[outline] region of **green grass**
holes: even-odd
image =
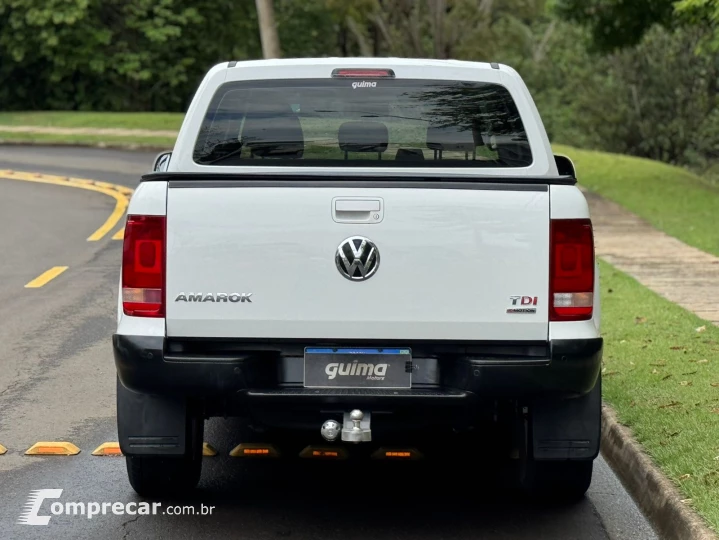
[[[161,130],[179,130],[184,114],[180,113],[116,113],[110,112],[40,111],[32,112],[0,112],[0,125],[19,126],[45,126],[75,128],[85,127],[90,128],[115,128]]]
[[[593,191],[621,205],[644,219],[657,228],[695,247],[719,256],[719,185],[713,184],[683,169],[650,160],[592,151],[581,150],[555,144],[555,152],[568,155],[575,163],[580,184]]]
[[[669,478],[677,484],[682,492],[715,530],[719,530],[719,329],[659,296],[606,263],[601,262],[602,282],[602,323],[605,340],[604,365],[604,397],[617,411],[620,421],[631,427],[637,439]]]
[[[138,137],[112,136],[104,135],[100,136],[92,135],[69,135],[47,134],[21,133],[10,133],[2,131],[2,127],[0,124],[0,145],[4,141],[9,141],[15,143],[35,143],[67,145],[79,144],[84,145],[133,146],[161,149],[172,149],[175,142],[175,138],[159,137]]]

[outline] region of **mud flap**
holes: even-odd
[[[187,453],[188,433],[191,428],[187,400],[183,398],[170,398],[137,393],[125,388],[118,378],[117,385],[117,416],[119,443],[123,455],[183,455]]]
[[[531,413],[533,454],[534,460],[591,460],[598,457],[601,433],[601,376],[588,394],[579,398],[556,401],[538,402],[533,405]]]

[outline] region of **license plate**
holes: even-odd
[[[304,355],[304,386],[318,388],[410,388],[412,371],[411,350],[407,348],[370,349],[366,348],[306,348]]]

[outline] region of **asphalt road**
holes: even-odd
[[[0,179],[0,443],[9,449],[0,459],[0,538],[160,538],[187,539],[224,536],[251,539],[532,539],[652,539],[655,535],[604,460],[598,459],[589,495],[578,504],[561,506],[532,504],[515,499],[492,469],[473,462],[400,464],[387,468],[373,463],[350,467],[337,463],[249,462],[225,456],[240,440],[241,427],[233,420],[213,419],[206,427],[205,437],[221,454],[205,460],[200,490],[190,499],[166,502],[157,515],[52,516],[47,527],[15,524],[32,490],[62,488],[61,498],[44,500],[39,515],[50,515],[53,502],[142,502],[127,483],[123,458],[90,456],[91,451],[101,443],[116,440],[114,393],[115,377],[109,337],[114,329],[121,243],[108,235],[98,243],[85,241],[113,210],[114,201],[105,195],[67,187]],[[86,178],[133,186],[150,166],[155,154],[88,149],[0,147],[0,168]],[[35,442],[69,440],[83,450],[78,456],[28,457],[22,453]],[[55,265],[69,268],[41,288],[27,289],[24,285]],[[195,514],[212,505],[212,515],[167,515],[169,504],[193,507]]]

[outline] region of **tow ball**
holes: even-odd
[[[341,433],[341,440],[345,442],[351,442],[356,443],[372,441],[370,424],[371,420],[371,412],[364,413],[360,410],[356,409],[348,413],[346,411],[343,416],[343,425],[340,430],[340,423],[331,419],[324,422],[321,428],[321,433],[324,439],[331,442],[335,441]]]

